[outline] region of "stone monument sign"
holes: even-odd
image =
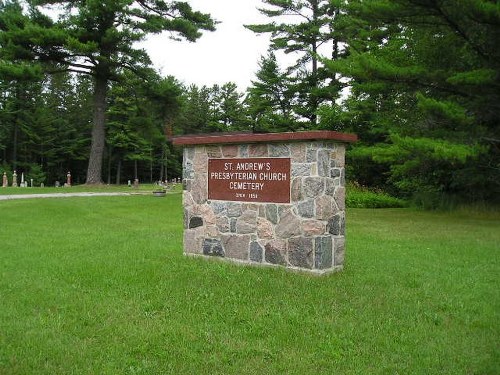
[[[290,203],[290,169],[291,163],[290,158],[241,158],[235,159],[231,158],[229,159],[209,159],[208,164],[208,199],[213,200],[240,201],[249,202]]]
[[[356,135],[327,131],[311,131],[307,132],[254,134],[250,133],[198,135],[174,137],[173,143],[184,147],[183,166],[184,254],[211,257],[218,257],[244,263],[281,266],[318,273],[324,273],[342,269],[345,251],[345,144],[357,140]]]

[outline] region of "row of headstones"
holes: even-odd
[[[28,182],[24,180],[24,173],[21,174],[21,181],[19,185],[17,179],[18,176],[15,170],[12,176],[12,187],[28,187]],[[2,183],[2,187],[8,187],[9,185],[8,177],[6,172],[3,173]],[[64,183],[64,187],[70,187],[71,185],[71,174],[69,171],[67,174],[67,180],[65,184]],[[56,180],[55,187],[60,187],[60,182]],[[30,179],[31,185],[32,188],[33,186],[33,179]],[[43,182],[40,187],[44,187],[44,186]]]
[[[24,173],[21,174],[21,182],[18,186],[17,178],[18,176],[15,170],[12,177],[12,187],[28,187],[27,181],[24,181]],[[9,185],[7,174],[5,171],[3,175],[2,187],[8,187]],[[67,176],[67,180],[63,187],[71,187],[71,174],[68,170]],[[167,187],[169,183],[166,179],[165,182],[159,181],[157,185]],[[182,179],[178,178],[173,178],[171,181],[172,184],[180,183]],[[139,185],[139,180],[134,178],[133,186],[137,188]],[[55,181],[55,187],[59,187],[61,186],[59,181]],[[130,188],[132,184],[131,180],[128,180],[128,185]],[[31,179],[31,187],[33,187],[33,179]],[[44,187],[44,184],[42,182],[41,187]]]
[[[174,178],[169,182],[168,180],[162,181],[157,181],[153,184],[160,187],[168,188],[175,184],[180,183],[182,182],[180,178]],[[138,188],[139,186],[139,181],[138,179],[134,179],[133,184],[131,180],[128,180],[128,186],[131,187]]]
[[[155,185],[162,187],[168,188],[179,183],[181,183],[181,179],[179,178],[172,178],[169,182],[168,180],[162,181],[161,180],[156,182],[155,181]]]

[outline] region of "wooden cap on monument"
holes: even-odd
[[[176,136],[172,139],[174,145],[190,145],[213,144],[230,144],[253,143],[263,143],[295,141],[318,140],[325,140],[349,143],[356,142],[358,137],[354,134],[323,130],[317,130],[315,131],[287,132],[277,133],[220,133],[200,134]]]

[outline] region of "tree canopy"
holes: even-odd
[[[380,0],[358,1],[336,0],[265,0],[261,12],[270,18],[268,23],[247,26],[250,30],[271,35],[271,48],[259,61],[258,71],[246,93],[240,93],[234,83],[226,82],[210,86],[184,86],[173,77],[163,78],[151,69],[148,55],[135,44],[150,33],[167,32],[172,38],[194,41],[205,31],[214,30],[216,23],[209,15],[194,11],[187,3],[174,1],[38,1],[23,3],[0,0],[0,153],[4,170],[20,168],[47,180],[60,179],[68,168],[75,170],[77,179],[92,183],[99,182],[107,173],[107,181],[122,182],[133,177],[149,180],[180,175],[180,152],[165,141],[171,134],[237,131],[270,132],[320,128],[358,133],[360,141],[348,151],[348,177],[364,185],[381,188],[401,197],[433,200],[448,199],[497,201],[500,196],[500,51],[497,46],[500,35],[500,10],[498,2],[483,0]],[[280,62],[280,52],[296,54],[297,60],[291,66],[283,67]]]
[[[343,20],[338,24],[350,54],[345,58],[325,62],[332,73],[351,77],[352,94],[344,111],[330,114],[333,121],[343,123],[343,128],[358,132],[362,141],[350,154],[355,164],[374,163],[372,168],[353,168],[353,175],[370,185],[383,182],[384,187],[392,187],[408,195],[427,193],[437,195],[448,194],[490,199],[499,190],[500,176],[499,152],[500,84],[500,54],[497,44],[500,33],[500,12],[497,4],[487,1],[475,0],[433,1],[401,0],[391,2],[377,1],[344,3]]]
[[[93,103],[93,125],[90,152],[86,183],[101,183],[102,161],[105,142],[105,118],[108,90],[110,81],[119,81],[125,70],[141,76],[151,63],[145,51],[136,47],[136,42],[143,40],[146,35],[153,33],[169,32],[174,39],[185,39],[192,42],[201,37],[201,30],[214,31],[216,23],[210,16],[193,10],[188,3],[179,1],[165,2],[161,0],[91,0],[79,2],[69,1],[36,0],[24,5],[29,6],[25,16],[21,6],[14,1],[3,4],[0,10],[5,21],[0,23],[2,31],[0,61],[21,61],[25,64],[33,65],[33,61],[40,63],[39,67],[47,73],[54,73],[68,71],[90,75],[94,80]]]

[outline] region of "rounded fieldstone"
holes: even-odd
[[[283,157],[290,156],[290,149],[288,145],[284,144],[277,144],[279,145],[270,144],[269,147],[269,156],[274,157]]]
[[[290,264],[295,267],[311,269],[313,265],[313,242],[312,238],[302,237],[295,237],[289,239],[288,244],[289,248],[288,253],[289,257],[288,258]]]
[[[249,145],[247,144],[241,144],[243,145],[239,145],[239,156],[243,158],[245,158],[249,157]]]
[[[332,197],[328,195],[324,195],[315,199],[316,214],[316,218],[320,220],[327,220],[335,213],[334,208],[336,208],[334,205],[334,201]]]
[[[343,216],[339,213],[335,215],[328,221],[328,223],[327,228],[329,233],[336,236],[345,234],[345,225]]]
[[[236,227],[237,219],[235,218],[230,218],[230,232],[235,233],[236,233]]]
[[[315,238],[315,269],[327,269],[332,267],[332,254],[333,250],[332,241],[332,236],[323,236]]]
[[[334,241],[334,266],[341,266],[344,264],[345,254],[345,239],[343,238],[336,238]]]
[[[318,162],[317,160],[318,168],[318,175],[320,176],[327,177],[329,176],[330,162],[330,151],[328,150],[322,150],[318,151]]]
[[[193,159],[195,154],[195,149],[192,147],[188,147],[184,148],[184,160],[186,160]]]
[[[250,144],[248,148],[248,153],[250,157],[264,157],[268,156],[268,148],[266,144]]]
[[[291,152],[292,162],[296,162],[301,163],[305,162],[305,160],[306,148],[304,143],[292,143],[291,146]]]
[[[282,238],[289,238],[293,236],[300,235],[301,233],[301,222],[299,218],[295,215],[293,213],[290,208],[284,212],[275,228],[275,233],[277,237]]]
[[[314,217],[314,200],[309,200],[301,202],[297,205],[297,210],[299,215],[302,217],[306,218],[310,218]]]
[[[198,227],[203,226],[203,220],[201,217],[195,216],[193,218],[192,216],[190,220],[189,221],[189,229],[193,229]]]
[[[225,250],[225,257],[228,258],[243,260],[248,260],[249,256],[249,252],[250,236],[246,235],[240,235],[231,234],[227,235],[222,235],[221,238],[223,246]]]
[[[338,184],[336,184],[334,179],[330,178],[327,178],[325,184],[325,194],[332,196],[334,195],[336,186],[338,186]]]
[[[202,204],[206,202],[208,197],[207,186],[207,178],[206,174],[198,174],[192,185],[191,193],[194,201],[199,204]]]
[[[184,248],[184,252],[188,254],[199,254],[203,252],[202,240],[204,235],[202,226],[199,228],[190,230],[188,229],[184,230],[183,239]]]
[[[286,249],[286,245],[284,241],[275,240],[268,242],[265,246],[265,260],[267,263],[281,265],[286,265],[286,259],[285,255]]]
[[[222,153],[224,157],[237,157],[238,155],[238,146],[236,145],[223,145],[222,148]]]
[[[257,211],[247,210],[237,219],[236,228],[236,232],[242,234],[255,233],[257,229]]]
[[[227,217],[221,216],[222,217],[217,217],[217,221],[216,224],[219,231],[223,233],[231,231],[230,230],[230,225],[229,220]]]
[[[261,263],[263,259],[263,249],[261,245],[257,242],[256,243],[255,241],[250,243],[250,253],[249,255],[250,261],[257,262]]]
[[[183,179],[182,183],[183,187],[183,190],[187,192],[191,191],[192,187],[192,180],[190,179]]]
[[[330,177],[334,178],[342,176],[341,175],[341,169],[339,168],[332,168],[330,173]]]
[[[232,202],[227,204],[227,216],[230,217],[237,217],[241,216],[242,212],[242,204],[240,203],[236,203]]]
[[[306,161],[308,162],[315,163],[317,160],[317,150],[315,149],[308,149],[306,153]]]
[[[202,217],[207,225],[215,225],[216,223],[216,216],[210,204],[205,204],[197,206],[196,211],[195,213]]]
[[[335,200],[339,209],[342,210],[346,209],[345,208],[345,188],[343,187],[338,187],[335,192],[334,197]]]
[[[194,172],[193,163],[190,161],[185,161],[183,167],[183,176],[182,174],[183,179],[190,179],[194,178]]]
[[[276,224],[278,223],[278,209],[276,204],[266,204],[266,217],[271,223]]]
[[[292,164],[292,172],[291,170],[292,177],[305,176],[310,176],[311,174],[311,164],[305,163],[296,163]]]
[[[291,200],[292,202],[296,202],[302,200],[302,178],[298,177],[297,178],[293,178],[291,186]]]
[[[224,257],[224,251],[221,243],[220,240],[212,238],[205,238],[203,241],[203,253],[204,255],[213,256],[217,256]]]
[[[206,149],[207,156],[213,158],[218,158],[222,157],[222,153],[220,147],[218,146],[207,146]]]
[[[305,236],[311,236],[320,235],[325,233],[326,223],[322,221],[312,219],[310,220],[303,220],[302,225],[302,229]]]
[[[227,210],[227,204],[226,202],[218,201],[212,201],[210,204],[214,213],[217,215],[224,214]]]
[[[324,192],[325,182],[324,184],[324,179],[320,177],[308,177],[304,179],[303,188],[304,195],[307,197],[313,198],[317,197],[323,193]]]
[[[264,218],[259,217],[258,219],[257,217],[257,234],[259,238],[265,239],[269,239],[273,237],[273,226],[271,222]]]

